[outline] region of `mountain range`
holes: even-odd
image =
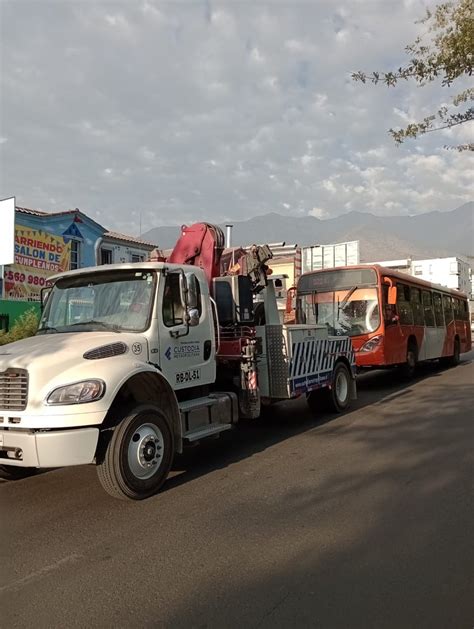
[[[233,221],[232,241],[233,245],[248,245],[254,243],[275,243],[284,241],[288,244],[308,245],[323,244],[359,240],[361,261],[376,261],[411,257],[415,259],[461,255],[466,256],[474,256],[474,239],[473,232],[474,202],[469,202],[451,211],[434,211],[414,216],[379,216],[368,213],[354,211],[334,218],[320,219],[310,216],[297,217],[271,213],[259,216],[243,221]],[[180,226],[165,226],[152,229],[142,234],[142,238],[157,244],[164,250],[173,247],[180,233]]]

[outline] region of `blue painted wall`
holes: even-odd
[[[70,237],[80,242],[80,260],[79,267],[95,266],[95,258],[94,247],[97,239],[105,233],[105,228],[80,212],[57,215],[41,216],[32,215],[16,211],[15,222],[15,226],[23,226],[38,230],[45,231],[54,235]]]

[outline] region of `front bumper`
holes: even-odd
[[[0,464],[24,467],[49,468],[70,466],[93,463],[99,436],[99,428],[87,427],[67,430],[31,431],[15,429],[0,429]]]

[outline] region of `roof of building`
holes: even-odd
[[[107,239],[145,246],[151,249],[158,248],[158,245],[142,239],[138,237],[129,236],[116,232],[112,231],[108,231],[104,233],[103,238]]]
[[[159,247],[155,244],[137,237],[131,236],[112,231],[105,231],[105,228],[87,215],[77,208],[72,210],[68,210],[56,212],[46,212],[39,210],[16,206],[16,211],[33,216],[44,217],[54,216],[77,215],[83,216],[100,227],[104,232],[103,237],[110,240],[131,244],[140,245],[144,247],[151,249],[149,250]]]
[[[99,223],[83,212],[78,208],[56,212],[46,212],[34,209],[17,206],[16,205],[15,210],[21,213],[42,218],[49,217],[54,217],[71,215],[83,217],[100,228],[102,230],[106,229]]]

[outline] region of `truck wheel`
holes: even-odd
[[[0,465],[0,478],[11,481],[20,480],[28,477],[33,475],[37,473],[37,468],[25,467],[21,467],[6,465]]]
[[[331,387],[324,389],[325,401],[326,408],[331,411],[339,413],[343,412],[349,407],[351,394],[352,380],[348,367],[344,363],[340,362],[336,366],[333,372]]]
[[[97,467],[98,477],[105,491],[114,497],[124,499],[140,500],[149,497],[157,492],[165,481],[172,463],[173,455],[173,441],[170,426],[164,414],[157,407],[147,405],[136,408],[124,418],[116,428],[109,443],[103,460]]]
[[[349,407],[350,403],[352,383],[351,375],[348,368],[344,363],[340,362],[336,366],[333,372],[332,377],[331,386],[310,392],[307,396],[308,406],[313,414],[325,410],[340,413],[344,411]]]

